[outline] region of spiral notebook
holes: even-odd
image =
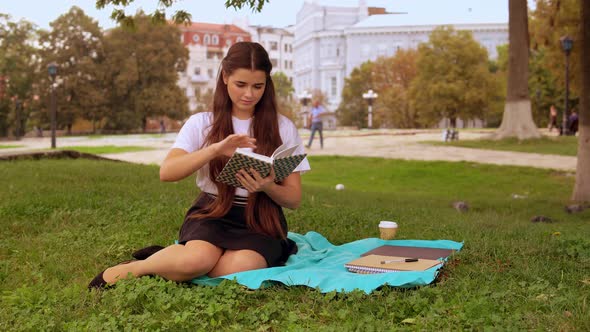
[[[424,259],[431,259],[435,260],[440,259],[445,259],[449,256],[453,254],[456,250],[448,249],[435,248],[417,247],[403,246],[391,245],[383,245],[362,254],[361,256],[374,255],[396,256],[403,257],[410,257]]]
[[[423,271],[435,266],[443,263],[442,261],[427,259],[419,259],[414,262],[390,262],[398,260],[402,261],[407,258],[412,258],[410,257],[386,256],[380,255],[368,255],[349,262],[344,265],[347,270],[355,273],[368,274],[394,272],[407,271]]]

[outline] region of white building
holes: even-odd
[[[232,24],[222,24],[200,23],[195,22],[188,26],[179,25],[182,34],[181,39],[189,52],[189,57],[185,72],[180,74],[178,84],[184,91],[189,100],[189,109],[193,112],[200,106],[207,106],[204,96],[214,91],[217,77],[221,62],[230,46],[237,42],[244,41],[251,41],[250,34],[237,26]]]
[[[258,42],[265,48],[268,53],[273,66],[273,72],[283,72],[293,83],[293,48],[294,36],[292,27],[282,28],[277,28],[265,26],[249,26],[247,30],[250,34],[253,42]]]
[[[338,107],[345,78],[351,73],[354,68],[369,60],[374,60],[381,56],[393,56],[398,49],[417,48],[419,43],[428,41],[429,35],[435,28],[445,25],[453,26],[457,30],[468,30],[473,33],[473,37],[485,47],[492,58],[496,57],[496,46],[508,43],[508,24],[505,22],[495,23],[472,22],[468,16],[451,21],[426,21],[417,13],[407,13],[388,14],[384,8],[368,7],[365,0],[346,6],[340,2],[315,0],[311,2],[305,2],[297,15],[294,33],[294,86],[297,95],[304,91],[321,90],[327,97],[326,109],[333,111]]]

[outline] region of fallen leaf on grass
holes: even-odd
[[[416,319],[414,318],[407,318],[403,320],[402,319],[402,323],[409,324],[414,324],[416,323]]]
[[[590,285],[590,278],[585,278],[587,279],[580,280],[583,284]]]

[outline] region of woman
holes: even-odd
[[[204,275],[215,277],[238,272],[281,265],[296,248],[295,243],[287,238],[287,226],[282,207],[297,209],[301,199],[301,182],[299,172],[309,170],[309,163],[305,158],[294,172],[280,183],[274,183],[274,172],[264,179],[255,170],[241,170],[237,176],[244,188],[230,187],[214,180],[236,148],[251,148],[256,152],[270,156],[275,149],[283,143],[290,145],[300,144],[296,153],[303,153],[303,148],[296,128],[292,122],[277,112],[274,87],[270,74],[272,66],[267,53],[258,43],[241,42],[233,45],[222,62],[214,97],[213,112],[198,113],[190,117],[178,134],[176,141],[160,167],[160,180],[165,181],[179,181],[197,172],[197,184],[202,192],[187,213],[179,235],[179,244],[169,246],[158,251],[143,260],[125,262],[107,269],[95,277],[88,287],[105,287],[129,276],[158,275],[170,280],[185,281]]]

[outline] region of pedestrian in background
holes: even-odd
[[[323,150],[323,130],[322,115],[326,112],[324,107],[320,104],[319,100],[314,100],[310,116],[311,130],[311,134],[307,148],[310,148],[316,131],[319,132],[320,140],[320,146]]]

